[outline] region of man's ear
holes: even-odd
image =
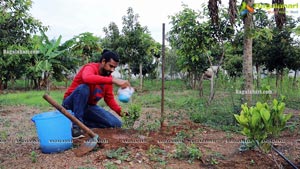
[[[106,62],[106,60],[104,59],[102,59],[101,64],[103,64],[103,66]]]

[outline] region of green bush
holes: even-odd
[[[242,108],[240,115],[234,114],[235,118],[238,122],[242,129],[242,134],[245,135],[250,142],[252,146],[249,148],[253,148],[256,143],[259,146],[264,145],[260,143],[262,143],[268,138],[274,138],[278,137],[281,132],[285,127],[287,121],[291,118],[292,114],[284,114],[285,105],[284,100],[283,96],[279,101],[276,99],[274,99],[270,106],[266,103],[257,102],[254,107],[248,107],[246,103],[241,106]]]

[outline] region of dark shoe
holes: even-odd
[[[84,134],[84,132],[79,128],[72,128],[72,135],[73,139],[76,139],[85,137]]]

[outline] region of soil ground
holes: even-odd
[[[263,153],[258,150],[254,150],[242,152],[239,151],[240,143],[245,137],[237,133],[227,132],[221,131],[186,120],[175,125],[170,125],[159,130],[125,129],[92,129],[100,136],[102,144],[87,154],[81,157],[76,157],[73,152],[81,144],[89,137],[73,140],[73,147],[67,151],[51,154],[45,154],[41,153],[34,123],[30,120],[33,115],[41,112],[39,109],[17,105],[12,107],[5,106],[0,107],[0,168],[88,168],[176,168],[180,169],[183,168],[189,169],[196,168],[260,168],[268,169],[279,168],[292,168],[279,155],[272,151],[268,153]],[[291,128],[283,133],[279,139],[275,140],[277,149],[281,152],[298,167],[300,167],[300,134],[299,127],[295,126],[294,130]],[[195,149],[201,151],[201,158],[192,160],[185,152],[193,144],[197,145]],[[160,111],[153,109],[144,109],[143,112],[146,111],[157,115]],[[299,122],[299,111],[289,110],[295,114],[294,119]],[[188,146],[180,148],[179,145]],[[147,117],[140,117],[145,119]]]

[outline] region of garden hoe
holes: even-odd
[[[78,157],[82,156],[87,153],[94,149],[97,145],[99,137],[97,134],[96,134],[75,117],[68,112],[64,107],[60,105],[47,94],[44,94],[43,98],[49,103],[53,106],[68,118],[73,122],[79,126],[82,130],[88,134],[91,138],[83,143],[78,149],[74,150],[75,155]]]

